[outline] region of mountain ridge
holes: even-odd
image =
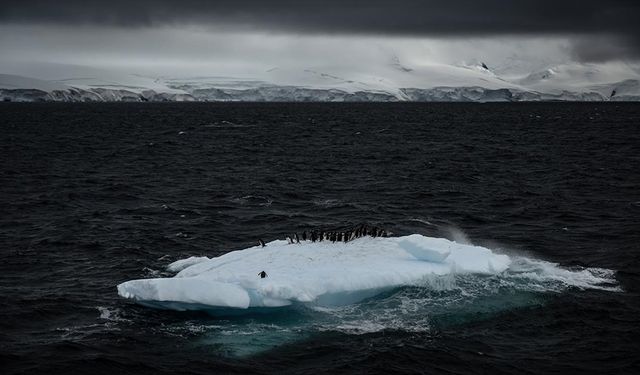
[[[152,77],[117,73],[87,68],[80,77],[70,76],[71,70],[49,79],[12,74],[0,74],[0,101],[66,101],[70,102],[121,101],[250,101],[303,102],[406,101],[429,102],[555,101],[640,101],[640,78],[635,72],[623,68],[613,72],[591,65],[558,65],[528,74],[523,77],[507,79],[496,74],[483,62],[467,65],[430,64],[410,67],[403,65],[397,59],[374,71],[356,70],[351,72],[329,67],[322,68],[286,69],[273,67],[256,76],[240,76]]]

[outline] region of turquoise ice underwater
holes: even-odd
[[[477,319],[513,308],[542,304],[548,295],[562,292],[570,288],[620,291],[614,271],[598,268],[564,268],[557,264],[524,256],[509,255],[484,247],[415,234],[409,236],[380,238],[364,237],[345,243],[303,241],[299,245],[280,240],[272,241],[265,247],[257,246],[228,253],[216,258],[192,257],[168,264],[167,270],[178,273],[173,277],[133,280],[118,285],[118,294],[144,306],[176,310],[203,310],[211,314],[210,318],[189,319],[163,328],[168,333],[193,337],[193,345],[209,345],[218,353],[233,356],[250,355],[323,332],[358,334],[386,331],[428,332],[439,326]],[[257,274],[262,271],[268,273],[265,279]]]

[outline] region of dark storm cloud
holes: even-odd
[[[570,53],[576,61],[589,62],[605,62],[617,57],[618,58],[623,57],[632,60],[640,60],[640,37],[627,35],[616,38],[602,36],[581,37],[572,41]]]
[[[91,0],[0,0],[0,23],[39,23],[63,25],[93,25],[127,27],[156,26],[188,24],[204,25],[215,28],[231,28],[300,33],[322,33],[419,36],[481,36],[526,34],[531,35],[557,35],[578,36],[581,41],[572,46],[574,56],[584,61],[598,61],[613,58],[636,57],[640,54],[640,1],[636,0],[446,0],[368,0],[335,0],[226,0],[216,1],[194,0],[115,0],[111,1]]]
[[[400,0],[339,1],[323,0],[227,0],[215,1],[193,0],[115,0],[111,1],[97,0],[8,0],[0,1],[0,20],[7,22],[44,22],[64,24],[84,23],[129,26],[139,26],[172,23],[190,23],[220,25],[240,24],[259,28],[291,31],[418,35],[546,33],[614,33],[637,34],[640,29],[637,22],[640,9],[640,1],[544,0],[440,0],[436,1]]]

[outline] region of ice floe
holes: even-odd
[[[358,302],[395,288],[423,284],[429,279],[454,274],[475,274],[490,275],[504,272],[512,262],[509,256],[495,253],[484,247],[462,244],[440,238],[433,238],[415,234],[410,236],[381,238],[363,237],[346,243],[318,242],[304,241],[300,244],[291,244],[283,240],[272,241],[263,248],[258,246],[231,252],[215,258],[193,257],[172,263],[167,268],[178,273],[175,277],[132,280],[118,285],[118,292],[121,296],[151,307],[180,310],[203,309],[245,309],[257,307],[280,307],[298,303],[314,306],[340,306]],[[267,277],[263,278],[258,274],[266,271]]]

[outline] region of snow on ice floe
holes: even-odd
[[[254,307],[279,307],[299,303],[315,306],[339,306],[354,303],[398,287],[424,284],[426,279],[453,274],[474,274],[491,275],[505,271],[512,261],[509,256],[495,253],[484,247],[461,244],[440,238],[433,238],[416,234],[408,236],[389,238],[362,237],[347,243],[315,242],[305,241],[301,244],[290,244],[282,240],[272,241],[263,248],[258,246],[228,253],[216,258],[193,257],[175,262],[168,266],[169,270],[179,271],[175,277],[132,280],[118,285],[118,291],[121,296],[148,306],[178,310],[201,309],[246,309]],[[264,270],[268,276],[263,279],[257,274]]]
[[[364,237],[345,243],[303,241],[299,244],[290,244],[282,240],[271,241],[265,248],[258,246],[231,252],[215,258],[192,257],[174,262],[167,269],[178,274],[171,278],[152,278],[127,281],[117,286],[120,296],[150,307],[175,310],[246,311],[251,308],[271,308],[295,305],[303,305],[314,308],[331,308],[353,304],[397,288],[411,286],[434,288],[443,282],[451,284],[456,278],[488,278],[497,282],[502,288],[534,292],[560,292],[569,287],[581,289],[597,289],[609,291],[621,291],[613,271],[599,268],[584,268],[566,269],[555,263],[518,256],[498,254],[484,247],[414,234],[402,237]],[[262,270],[268,275],[264,279],[258,275]],[[477,288],[486,289],[480,281]]]
[[[179,272],[186,268],[198,263],[209,260],[210,258],[203,256],[199,257],[193,256],[188,258],[176,261],[167,266],[167,270],[173,272]]]

